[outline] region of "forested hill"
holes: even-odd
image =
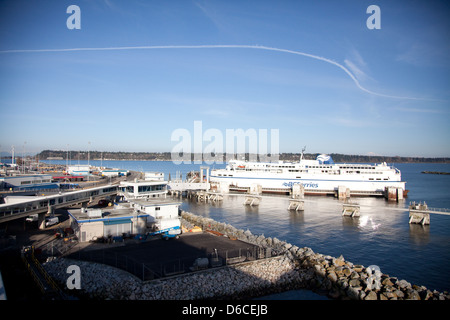
[[[125,152],[77,151],[53,150],[45,150],[36,155],[36,158],[41,160],[52,159],[65,159],[68,157],[74,160],[87,160],[88,158],[92,160],[100,159],[107,160],[164,160],[171,160],[171,152],[165,152],[160,153],[156,152]],[[335,163],[378,163],[382,162],[393,163],[450,163],[450,158],[440,157],[436,158],[387,156],[363,155],[330,154]],[[291,161],[298,161],[300,157],[300,153],[281,153],[278,160]],[[311,154],[307,153],[303,155],[305,159],[315,159],[318,154]]]

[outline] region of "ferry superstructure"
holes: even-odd
[[[262,186],[262,192],[289,192],[294,184],[303,184],[305,194],[336,194],[340,186],[349,189],[351,195],[368,196],[384,196],[389,188],[394,189],[406,196],[405,182],[401,181],[401,174],[400,170],[385,163],[373,164],[356,164],[334,163],[331,157],[326,155],[319,155],[316,160],[309,160],[303,159],[303,151],[299,162],[253,162],[237,160],[230,160],[225,169],[211,170],[210,183],[218,183],[222,188],[227,186],[229,191],[243,191],[257,185]]]

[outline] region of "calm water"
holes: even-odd
[[[421,174],[423,170],[450,172],[450,164],[395,164],[402,172],[403,180],[407,182],[407,187],[410,191],[407,199],[400,203],[388,203],[385,199],[373,198],[351,198],[361,205],[361,217],[353,219],[341,216],[342,203],[332,197],[305,196],[305,211],[300,213],[294,213],[287,210],[288,197],[265,196],[258,208],[249,208],[243,205],[244,197],[237,195],[227,195],[220,204],[199,204],[184,199],[181,207],[185,210],[231,224],[238,228],[249,229],[255,234],[261,234],[287,241],[300,247],[310,247],[316,252],[337,257],[342,254],[348,261],[366,266],[374,264],[379,266],[383,272],[418,285],[423,285],[432,290],[450,290],[450,216],[433,214],[430,226],[409,225],[408,210],[395,210],[408,207],[409,201],[425,201],[431,207],[450,208],[450,175],[439,175]],[[191,170],[199,170],[199,165],[175,165],[169,161],[102,161],[106,166],[139,171],[153,171],[164,172],[167,180],[169,173],[173,179],[178,171],[184,175]],[[100,165],[100,161],[89,161],[93,165]],[[64,160],[52,162],[65,164]],[[226,165],[215,165],[216,169]]]

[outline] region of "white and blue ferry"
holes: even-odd
[[[299,162],[256,162],[236,160],[230,160],[225,169],[211,170],[210,182],[219,184],[222,190],[239,191],[247,190],[255,185],[261,185],[262,192],[283,193],[288,193],[294,184],[303,184],[305,194],[336,194],[340,186],[350,190],[350,194],[362,196],[381,196],[385,195],[389,187],[394,188],[406,196],[405,182],[401,181],[401,174],[400,170],[385,163],[373,164],[359,164],[335,163],[330,156],[321,154],[314,160],[303,159],[303,151]]]

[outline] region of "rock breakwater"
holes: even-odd
[[[305,247],[301,248],[276,238],[255,235],[249,230],[242,230],[228,224],[182,211],[183,224],[188,229],[196,225],[205,230],[211,230],[230,238],[237,239],[265,248],[265,252],[271,252],[271,258],[211,269],[200,272],[184,274],[176,277],[143,282],[127,272],[105,265],[62,258],[43,264],[48,273],[64,287],[68,276],[66,272],[68,265],[77,264],[81,271],[81,293],[89,298],[99,299],[142,300],[154,300],[233,299],[248,298],[295,289],[308,289],[335,299],[370,300],[446,300],[450,299],[448,292],[437,292],[382,273],[377,266],[364,267],[345,260],[343,256],[337,257],[316,253],[311,248]]]
[[[297,273],[295,286],[312,290],[324,294],[333,299],[374,300],[427,300],[431,299],[440,300],[450,300],[450,294],[446,291],[442,292],[432,291],[423,286],[414,285],[405,280],[401,280],[382,273],[377,266],[364,267],[345,260],[342,255],[338,258],[314,252],[311,248],[305,247],[301,248],[276,238],[267,238],[262,235],[255,236],[248,230],[244,231],[227,224],[216,221],[189,213],[183,212],[181,217],[191,223],[223,233],[228,236],[235,237],[240,240],[264,247],[273,249],[274,254],[283,254],[294,268],[292,272]]]

